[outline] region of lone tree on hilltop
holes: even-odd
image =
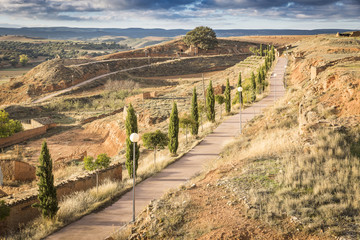
[[[164,149],[167,145],[169,141],[169,139],[167,135],[159,130],[154,131],[156,132],[151,132],[143,134],[142,138],[144,146],[148,149],[154,150],[154,165],[156,165],[156,153],[157,149]]]
[[[215,122],[215,100],[214,91],[212,85],[212,81],[210,80],[206,95],[206,101],[207,103],[206,107],[207,117],[209,121],[214,122]]]
[[[178,142],[179,124],[179,119],[178,114],[177,105],[174,101],[172,111],[170,116],[170,120],[168,132],[169,142],[168,146],[170,153],[172,153],[174,155],[176,154],[178,147]]]
[[[130,135],[133,133],[138,133],[137,117],[135,113],[135,111],[131,104],[130,104],[127,110],[127,115],[125,123],[127,137],[126,140],[126,162],[125,164],[128,171],[129,177],[131,177],[132,179],[133,173],[133,144],[130,139]],[[136,143],[135,144],[135,177],[138,166],[138,161],[140,152],[139,151],[140,146]]]
[[[227,79],[226,86],[224,94],[225,107],[226,113],[230,113],[231,111],[231,99],[230,86],[229,79]]]
[[[96,160],[94,161],[93,157],[87,156],[84,159],[84,168],[89,171],[94,171],[95,169],[96,177],[96,189],[98,194],[98,174],[100,169],[102,169],[107,168],[110,164],[110,157],[106,155],[108,154],[103,153],[98,155]]]
[[[58,205],[55,186],[54,185],[54,177],[52,171],[52,160],[45,140],[42,144],[41,152],[39,158],[39,164],[37,167],[36,175],[37,175],[39,179],[38,184],[38,190],[39,194],[38,195],[39,203],[33,204],[33,207],[39,208],[43,217],[53,219],[58,211]]]
[[[193,92],[191,108],[191,117],[194,122],[191,129],[191,134],[195,136],[198,134],[199,126],[199,112],[197,98],[196,87],[194,87]]]
[[[217,46],[218,42],[215,31],[208,27],[200,26],[198,27],[197,27],[191,31],[189,31],[183,39],[186,45],[190,46],[191,45],[198,47],[205,50],[213,49]]]
[[[220,118],[222,118],[222,104],[224,104],[225,100],[224,96],[222,95],[216,95],[215,98],[216,102],[220,105]]]

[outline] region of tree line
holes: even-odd
[[[34,42],[5,41],[0,41],[0,63],[6,61],[10,63],[11,65],[16,66],[19,62],[21,55],[26,55],[28,58],[35,59],[39,57],[45,57],[49,59],[52,59],[58,56],[62,58],[74,58],[86,55],[95,56],[103,55],[109,52],[96,52],[90,53],[87,51],[95,51],[93,50],[102,51],[111,50],[126,49],[130,48],[125,44],[118,44],[114,42],[106,43],[82,42],[64,41]]]

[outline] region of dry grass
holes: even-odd
[[[76,192],[63,198],[59,203],[60,208],[54,220],[48,220],[40,217],[22,227],[18,233],[13,234],[0,239],[5,239],[9,240],[16,239],[42,239],[56,230],[92,211],[109,201],[124,191],[124,186],[126,186],[127,182],[110,181],[111,180],[106,179],[99,185],[98,194],[96,194],[96,187],[90,189],[86,191],[82,191]]]
[[[244,135],[228,146],[223,153],[223,158],[212,164],[212,168],[227,164],[236,165],[240,163],[245,164],[244,168],[229,175],[229,190],[237,189],[238,197],[242,199],[245,195],[250,207],[248,214],[255,218],[259,218],[276,224],[288,217],[292,217],[299,228],[309,232],[324,231],[328,234],[346,236],[355,239],[360,237],[360,231],[356,228],[360,218],[360,133],[359,129],[336,130],[320,126],[313,128],[311,134],[304,137],[299,135],[297,123],[298,105],[301,100],[301,91],[296,90],[280,101],[273,108],[266,111],[264,115],[259,117],[250,123]],[[333,110],[320,107],[316,104],[314,110],[323,118],[331,119],[334,114]],[[313,99],[308,99],[308,105],[312,104]]]

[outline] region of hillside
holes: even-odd
[[[360,125],[360,69],[359,62],[360,40],[355,38],[337,38],[333,36],[318,36],[300,40],[284,53],[288,56],[289,62],[286,79],[287,94],[274,106],[248,124],[243,135],[239,137],[224,150],[222,156],[208,166],[209,171],[204,172],[182,187],[171,191],[160,199],[152,203],[138,218],[137,222],[130,225],[114,236],[115,239],[156,239],[160,236],[167,239],[175,238],[188,239],[229,239],[241,237],[241,239],[358,239],[360,235],[358,223],[360,222],[360,192],[358,187],[360,182]]]
[[[55,59],[47,61],[37,66],[23,76],[17,78],[0,86],[1,95],[0,100],[0,104],[7,104],[25,102],[29,102],[38,97],[44,94],[67,88],[95,77],[125,69],[161,62],[179,57],[178,53],[184,52],[179,56],[186,57],[194,57],[191,52],[186,52],[190,49],[180,40],[174,40],[169,42],[141,49],[123,52],[107,55],[93,59]],[[208,56],[230,54],[229,57],[246,54],[249,54],[249,47],[257,45],[245,42],[226,40],[220,40],[219,48],[209,51],[198,51],[200,56]],[[238,62],[238,60],[231,63],[225,62],[221,64],[211,63],[213,58],[206,58],[210,65],[206,68],[211,68],[211,66],[231,66]],[[189,74],[193,71],[188,68],[181,68],[184,70],[179,74]],[[121,77],[117,80],[124,80]],[[174,75],[169,72],[168,75]]]

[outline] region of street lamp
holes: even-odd
[[[136,133],[132,133],[130,136],[130,141],[133,142],[133,222],[135,222],[135,169],[135,161],[136,147],[136,143],[137,143],[139,139],[139,135]]]
[[[240,109],[239,113],[240,119],[240,134],[242,134],[242,123],[241,108],[242,102],[241,95],[242,89],[243,91],[242,87],[238,87],[237,90],[239,93],[239,97]]]

